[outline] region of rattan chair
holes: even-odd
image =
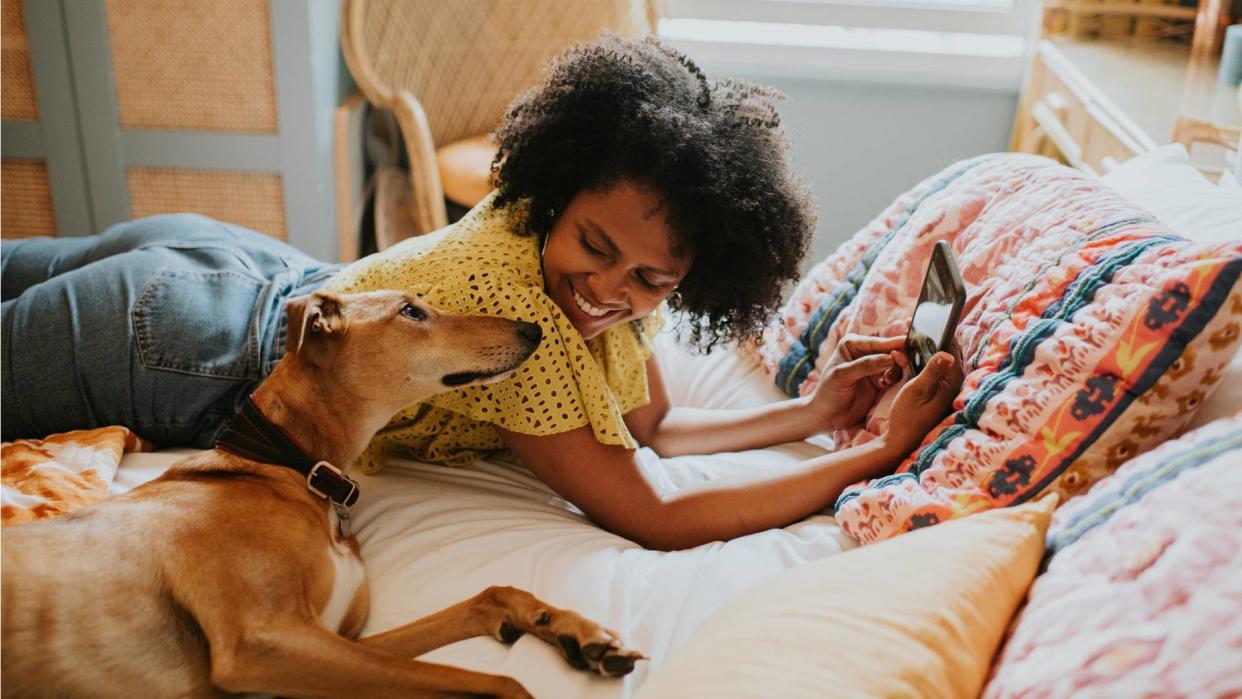
[[[485,137],[498,125],[507,106],[518,93],[536,83],[548,60],[568,45],[593,39],[605,28],[627,36],[651,34],[659,16],[657,0],[359,0],[345,0],[341,26],[341,44],[346,63],[365,98],[375,107],[391,110],[399,126],[409,164],[409,192],[401,192],[400,178],[390,172],[376,189],[376,210],[385,214],[387,231],[376,237],[381,248],[406,235],[417,235],[441,228],[447,223],[445,198],[470,208],[490,190],[488,166],[496,149]],[[393,216],[408,209],[409,220],[397,223]]]

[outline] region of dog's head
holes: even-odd
[[[458,315],[440,311],[414,297],[393,290],[355,294],[335,294],[321,291],[287,301],[288,324],[287,355],[328,370],[327,377],[345,390],[372,397],[395,412],[445,390],[497,381],[511,374],[537,347],[543,334],[537,324],[492,317]]]

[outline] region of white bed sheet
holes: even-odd
[[[578,611],[621,633],[627,643],[652,657],[623,680],[594,678],[568,667],[554,648],[526,636],[509,648],[489,638],[470,639],[427,654],[423,659],[516,677],[537,697],[606,699],[626,698],[721,605],[774,573],[854,547],[830,516],[820,515],[786,528],[670,553],[649,551],[596,527],[521,467],[485,461],[468,468],[449,468],[406,461],[394,463],[375,476],[357,475],[362,493],[354,515],[369,578],[372,605],[366,635],[387,630],[465,599],[490,585],[504,584],[526,589],[551,604]],[[674,404],[708,407],[747,407],[783,398],[750,357],[732,350],[698,358],[676,347],[669,336],[660,336],[657,353]],[[812,441],[720,456],[660,459],[647,449],[641,453],[646,475],[661,490],[813,457],[830,445]],[[112,490],[119,493],[154,477],[188,449],[125,456]]]

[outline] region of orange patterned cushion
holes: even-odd
[[[0,508],[0,524],[5,526],[29,521],[56,517],[83,506],[97,502],[106,497],[124,451],[150,451],[151,445],[123,427],[105,427],[53,435],[43,440],[21,440],[0,444],[0,479],[2,483],[2,504]]]
[[[1242,242],[1212,245],[1187,242],[1107,188],[1047,159],[1010,154],[982,157],[956,165],[919,185],[811,273],[796,291],[760,354],[783,387],[806,394],[816,383],[816,365],[828,357],[843,334],[893,335],[905,332],[921,283],[926,260],[935,241],[947,240],[958,258],[970,298],[955,337],[966,360],[967,379],[951,414],[893,474],[846,490],[837,503],[837,520],[850,535],[866,543],[981,510],[1024,502],[1049,489],[1070,496],[1183,428],[1222,375],[1237,346],[1242,318]],[[862,428],[832,435],[841,446],[864,442],[884,430],[887,415],[877,408]]]

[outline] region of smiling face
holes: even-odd
[[[573,198],[548,233],[543,253],[542,266],[547,291],[585,339],[592,339],[608,328],[650,314],[676,287],[689,270],[693,257],[688,253],[675,250],[676,237],[667,220],[665,201],[652,190],[625,181],[598,191],[582,191]]]

